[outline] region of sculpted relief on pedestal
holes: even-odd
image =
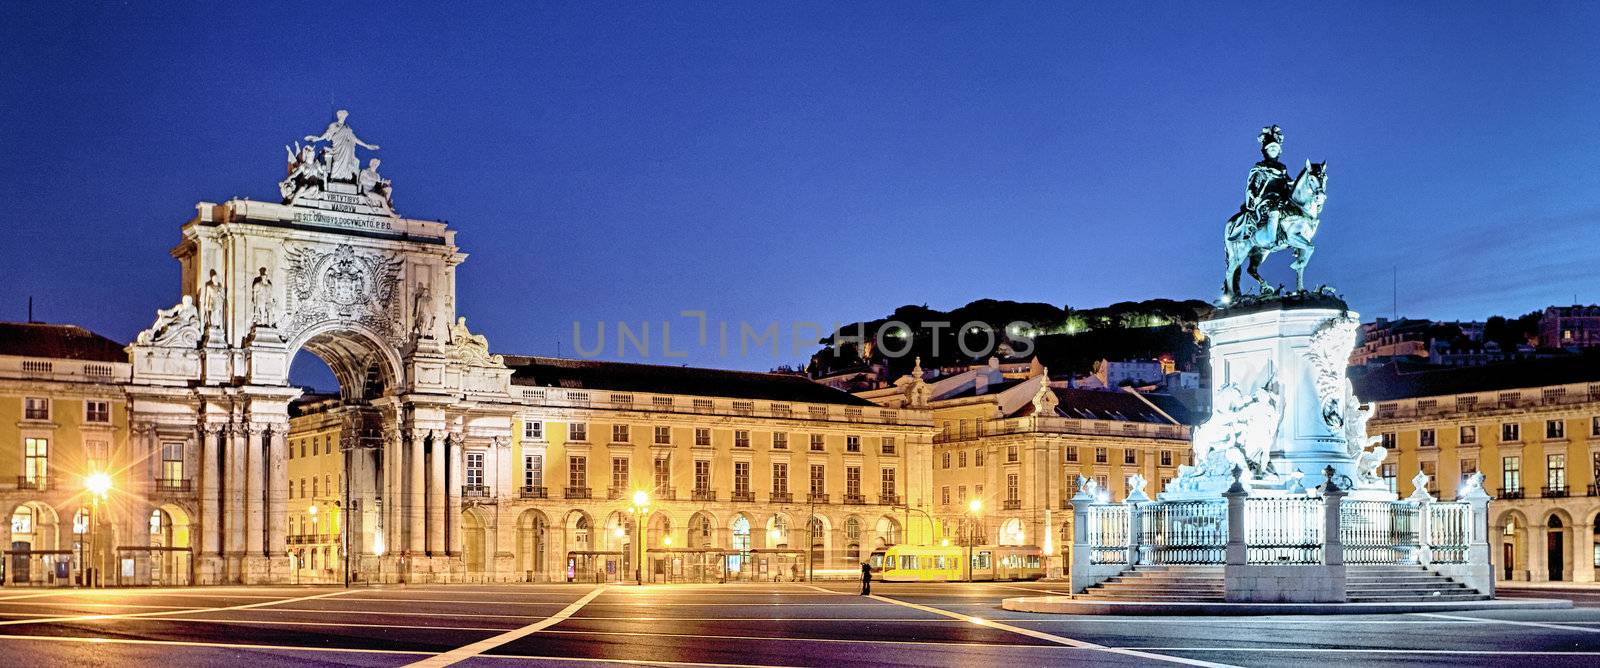
[[[288,339],[311,327],[330,320],[357,323],[399,345],[410,331],[400,325],[401,316],[395,299],[403,260],[386,254],[358,253],[349,244],[341,244],[332,250],[324,251],[309,247],[291,248],[286,254],[288,287],[285,314],[280,325]]]

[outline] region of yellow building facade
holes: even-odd
[[[1600,559],[1600,534],[1596,531],[1600,500],[1600,363],[1589,359],[1543,360],[1483,367],[1404,373],[1390,366],[1361,378],[1357,393],[1374,404],[1376,412],[1367,429],[1389,452],[1380,472],[1402,496],[1412,493],[1417,472],[1427,474],[1430,494],[1452,500],[1463,477],[1476,471],[1484,474],[1484,489],[1496,499],[1490,505],[1497,578],[1507,580],[1593,582]]]

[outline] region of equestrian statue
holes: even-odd
[[[1279,161],[1284,135],[1278,125],[1263,128],[1258,138],[1263,159],[1250,170],[1245,200],[1239,211],[1227,221],[1225,236],[1228,266],[1223,288],[1225,304],[1235,302],[1241,295],[1240,283],[1242,271],[1246,271],[1257,280],[1259,294],[1269,295],[1274,292],[1259,275],[1258,267],[1274,251],[1293,249],[1296,256],[1290,267],[1296,272],[1296,290],[1305,291],[1304,270],[1315,248],[1312,240],[1318,228],[1320,213],[1325,202],[1327,181],[1326,162],[1316,163],[1307,162],[1298,175],[1291,180],[1283,163]]]

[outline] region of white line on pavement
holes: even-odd
[[[1461,616],[1436,613],[1417,613],[1418,615],[1432,618],[1456,620],[1469,620],[1490,623],[1536,627],[1550,629],[1596,633],[1600,633],[1600,629],[1571,626],[1540,622]]]
[[[1063,645],[1152,660],[1213,668],[1227,668],[1231,665],[1170,656],[1122,648],[1111,647],[1002,623],[946,610],[898,600],[878,595],[872,595],[868,598],[948,617],[965,620],[977,625],[995,628],[1026,636],[1044,640]]]
[[[0,626],[8,625],[107,620],[116,619],[151,617],[166,615],[203,613],[233,610],[242,610],[330,597],[350,593],[350,589],[294,598],[282,599],[246,604],[208,608],[192,608],[136,613],[61,616],[61,617],[18,620],[0,620]]]
[[[1500,650],[1425,649],[1346,648],[1254,647],[1138,647],[1133,649],[1152,651],[1215,652],[1322,653],[1379,654],[1457,655],[1519,656],[1600,656],[1599,651]]]
[[[534,633],[565,620],[606,590],[606,586],[602,584],[547,619],[467,645],[446,652],[412,664],[420,668],[441,668],[481,654],[486,651]]]

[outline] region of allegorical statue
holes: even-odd
[[[1278,160],[1284,139],[1281,127],[1273,125],[1263,128],[1258,138],[1262,159],[1250,170],[1244,202],[1237,213],[1228,220],[1225,233],[1228,265],[1224,283],[1224,296],[1229,302],[1240,295],[1241,272],[1246,271],[1257,280],[1262,294],[1271,291],[1258,273],[1259,264],[1272,252],[1293,248],[1296,257],[1291,266],[1295,271],[1297,290],[1304,291],[1304,269],[1314,251],[1312,240],[1318,227],[1320,212],[1326,200],[1326,163],[1306,163],[1298,176],[1291,180],[1284,164]]]
[[[200,292],[201,314],[204,319],[204,326],[208,328],[221,328],[225,315],[225,306],[221,283],[215,270],[211,270],[207,282],[201,286]]]
[[[362,170],[359,175],[358,182],[361,193],[375,206],[385,210],[392,210],[392,185],[389,179],[382,178],[378,171],[378,167],[382,162],[376,158],[371,158],[366,169]]]
[[[272,289],[273,285],[267,274],[267,269],[263,266],[259,271],[259,275],[253,279],[251,291],[252,307],[252,324],[264,327],[276,327],[275,311],[276,307]]]
[[[413,333],[423,338],[433,338],[434,322],[434,316],[431,292],[427,285],[419,282],[414,293],[412,309]]]
[[[308,142],[328,141],[330,145],[326,153],[327,179],[340,181],[354,181],[359,171],[359,161],[354,150],[358,146],[372,150],[378,150],[379,146],[365,143],[357,137],[346,123],[348,111],[341,109],[336,112],[336,120],[329,124],[322,134],[316,136],[308,135],[303,139]]]

